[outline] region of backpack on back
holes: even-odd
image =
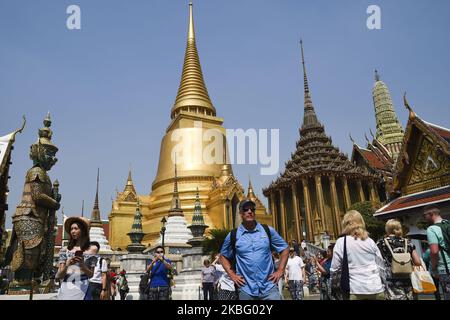
[[[447,254],[450,255],[450,222],[446,220],[443,220],[442,222],[434,224],[441,228],[445,244],[445,248],[440,247],[440,250],[442,250],[446,251]]]
[[[405,243],[404,252],[400,253],[395,253],[386,237],[384,241],[392,256],[391,269],[392,275],[398,277],[409,277],[413,271],[411,254],[408,251],[408,246],[407,239],[404,239]]]

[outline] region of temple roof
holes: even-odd
[[[396,174],[394,178],[394,190],[398,193],[404,186],[405,188],[411,169],[412,159],[418,157],[415,153],[417,148],[417,144],[421,135],[425,136],[433,145],[435,150],[440,150],[444,155],[446,157],[450,158],[450,129],[427,122],[420,118],[413,110],[406,99],[406,93],[404,99],[404,105],[409,111],[409,116],[407,125],[405,131],[404,142],[395,166]]]
[[[137,195],[133,182],[131,174],[131,170],[130,168],[128,175],[127,182],[126,184],[123,192],[117,194],[117,200],[121,201],[132,202],[136,202],[137,200]]]
[[[450,129],[425,121],[418,116],[412,109],[406,99],[406,93],[404,99],[404,103],[405,107],[409,110],[409,116],[407,125],[405,129],[405,133],[404,142],[398,159],[396,163],[397,171],[400,172],[405,164],[409,162],[407,153],[408,151],[408,143],[413,143],[415,142],[411,139],[412,135],[416,134],[420,132],[427,135],[431,139],[436,146],[439,146],[442,151],[448,156],[450,156]]]
[[[380,216],[407,210],[431,204],[441,203],[445,201],[450,201],[450,186],[445,186],[445,187],[433,189],[404,196],[397,198],[375,212],[374,216]]]
[[[387,164],[382,162],[377,156],[374,151],[373,151],[356,146],[360,152],[360,153],[371,167],[377,169],[386,170],[387,168]]]
[[[270,189],[289,184],[294,180],[306,176],[311,176],[318,173],[327,173],[335,175],[345,175],[349,177],[376,177],[376,175],[371,173],[364,167],[359,167],[352,163],[337,147],[333,146],[331,137],[326,136],[324,127],[320,122],[315,112],[310,92],[306,71],[302,41],[301,44],[302,61],[304,77],[304,94],[305,98],[304,105],[304,116],[302,125],[300,131],[300,138],[297,142],[295,152],[291,154],[291,158],[285,165],[285,171],[265,189],[262,190],[265,196]]]
[[[431,123],[429,122],[423,121],[427,126],[439,136],[446,141],[450,146],[450,129],[445,128]]]
[[[393,166],[394,162],[392,158],[386,148],[374,137],[372,143],[368,140],[367,136],[365,136],[367,143],[366,149],[360,146],[350,137],[353,143],[353,148],[352,152],[351,161],[356,164],[356,162],[358,155],[362,158],[366,165],[375,171],[381,171],[388,174],[388,176],[392,177],[393,171]]]

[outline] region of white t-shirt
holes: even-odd
[[[106,260],[99,257],[95,266],[94,270],[93,275],[89,280],[90,282],[95,283],[101,284],[102,282],[102,273],[104,273],[108,271],[107,264]],[[100,260],[102,261],[102,265],[100,267]]]
[[[381,267],[384,262],[378,247],[372,239],[368,238],[365,241],[358,238],[356,240],[351,236],[346,236],[347,246],[347,253],[349,269],[350,285],[350,294],[377,294],[384,291],[380,275],[379,266]],[[341,268],[344,249],[344,237],[340,237],[336,242],[333,253],[332,263],[330,269],[331,273],[335,272]]]
[[[294,256],[293,258],[289,257],[286,267],[287,274],[288,276],[288,280],[303,281],[303,271],[302,269],[304,266],[303,260],[299,257],[298,256]]]
[[[232,281],[225,270],[222,265],[218,264],[215,265],[216,271],[218,271],[222,273],[222,274],[219,280],[220,289],[230,291],[235,291],[235,288],[233,280]]]

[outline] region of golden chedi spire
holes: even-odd
[[[171,111],[171,119],[175,118],[178,113],[182,110],[187,111],[192,111],[212,116],[216,116],[216,111],[210,99],[204,80],[201,67],[195,40],[195,34],[193,14],[193,4],[189,3],[189,20],[188,37],[181,80],[175,103]]]
[[[131,170],[130,168],[128,175],[127,182],[125,187],[124,192],[128,191],[133,193],[136,194],[136,190],[135,190],[131,174]]]

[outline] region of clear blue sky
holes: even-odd
[[[32,165],[28,157],[30,143],[34,143],[47,110],[52,111],[54,143],[60,147],[58,164],[49,172],[52,179],[59,178],[66,215],[79,215],[83,198],[86,214],[90,214],[94,199],[97,166],[101,168],[100,207],[103,219],[107,217],[116,188],[123,189],[130,163],[133,169],[135,186],[140,194],[148,194],[157,169],[160,142],[169,121],[180,78],[186,42],[188,17],[188,1],[50,0],[44,1],[0,0],[0,135],[7,134],[21,125],[23,113],[27,118],[27,129],[17,137],[11,170],[9,206],[7,226],[11,226],[11,214],[20,200],[26,170]],[[364,144],[364,133],[375,127],[371,90],[374,82],[373,72],[376,67],[390,89],[399,119],[405,126],[408,116],[402,104],[402,92],[407,90],[410,103],[418,114],[428,121],[449,127],[450,59],[449,28],[450,2],[446,0],[349,1],[308,1],[304,0],[276,1],[251,0],[239,1],[195,0],[194,4],[197,44],[208,90],[219,116],[225,118],[225,128],[280,128],[280,170],[294,149],[303,115],[303,95],[299,40],[303,37],[311,90],[317,114],[336,145],[345,153],[351,153],[350,131],[359,144]],[[257,165],[234,165],[234,172],[246,189],[249,174],[258,195],[266,202],[260,190],[276,176],[260,176]],[[82,13],[82,30],[71,31],[66,28],[66,8],[72,4],[80,5]],[[374,3],[381,7],[382,30],[370,30],[366,28],[367,6]]]

